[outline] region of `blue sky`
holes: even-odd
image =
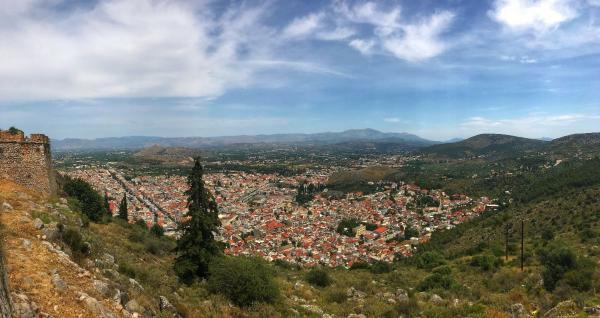
[[[0,2],[0,102],[0,129],[13,125],[29,131],[42,132],[54,138],[79,137],[87,138],[130,135],[197,136],[337,131],[354,128],[373,128],[385,131],[414,133],[429,139],[443,140],[486,132],[505,133],[528,137],[556,137],[572,133],[600,131],[600,0],[498,0],[298,1],[194,1],[112,0],[102,1],[25,0]]]

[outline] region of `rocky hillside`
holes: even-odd
[[[89,258],[74,260],[74,253],[66,242],[74,242],[76,238],[75,232],[86,224],[76,213],[70,211],[65,198],[51,204],[37,195],[13,183],[0,182],[0,204],[3,210],[0,214],[7,275],[13,306],[14,316],[27,318],[42,317],[137,317],[159,311],[158,298],[153,309],[142,307],[136,299],[142,292],[142,287],[133,279],[124,284],[107,278],[107,273],[111,273],[116,266],[113,255],[104,254],[93,260]],[[91,249],[91,243],[83,242],[86,247]]]

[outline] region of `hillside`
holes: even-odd
[[[550,191],[546,191],[525,203],[460,226],[453,230],[434,235],[430,244],[423,246],[424,251],[413,258],[402,259],[396,264],[361,265],[353,269],[324,269],[330,281],[325,286],[312,285],[307,275],[312,271],[281,262],[269,266],[281,292],[281,297],[272,304],[260,303],[250,307],[234,307],[223,296],[209,292],[205,283],[188,286],[178,283],[172,269],[173,259],[171,238],[155,238],[145,229],[115,220],[109,223],[82,223],[81,212],[74,211],[64,199],[45,202],[34,193],[10,183],[0,185],[0,200],[11,206],[1,213],[9,281],[15,306],[21,310],[62,317],[130,317],[132,311],[138,312],[138,317],[173,317],[172,310],[185,317],[284,317],[295,316],[318,317],[413,317],[524,317],[548,312],[545,317],[565,316],[600,310],[600,300],[584,286],[559,285],[561,289],[553,293],[547,292],[537,283],[543,270],[537,255],[546,244],[535,228],[550,227],[555,241],[567,241],[577,254],[598,261],[598,214],[600,187],[595,183],[589,184],[574,180],[579,186],[571,190],[561,191],[562,187],[573,187],[571,181],[566,180]],[[501,261],[504,224],[512,224],[515,231],[521,216],[527,216],[527,259],[524,273],[518,270],[516,235],[512,238],[509,262]],[[74,243],[65,238],[65,232],[57,231],[59,223],[82,234],[82,240],[90,247],[89,252],[76,252]],[[534,182],[545,183],[562,178],[560,173],[547,180],[535,179]],[[161,310],[160,299],[165,299],[174,306]],[[387,171],[372,171],[385,175]]]
[[[600,133],[588,133],[586,134],[578,134],[570,135],[552,140],[548,148],[551,153],[558,156],[568,156],[591,157],[600,155]]]
[[[65,252],[62,246],[52,242],[58,233],[56,227],[41,221],[40,217],[47,221],[59,217],[65,218],[74,217],[66,208],[65,204],[48,205],[40,196],[13,183],[0,182],[0,200],[3,207],[0,220],[3,226],[2,233],[6,258],[6,265],[11,296],[16,317],[46,317],[50,315],[60,317],[123,317],[122,311],[123,307],[112,301],[112,295],[102,295],[97,287],[104,286],[108,289],[105,278],[95,270],[95,265],[90,264],[87,269],[73,261]]]
[[[543,141],[538,140],[499,134],[480,134],[462,141],[451,143],[430,146],[421,150],[421,154],[432,157],[453,159],[482,157],[495,159],[514,156],[519,154],[532,153],[542,150],[547,143]]]
[[[357,170],[348,170],[336,172],[334,173],[328,178],[327,185],[331,190],[335,190],[345,192],[355,191],[370,192],[374,190],[377,187],[368,183],[375,183],[380,181],[387,180],[395,174],[397,170],[392,168],[382,166],[378,167],[370,167]]]
[[[193,158],[200,156],[200,151],[193,149],[181,147],[165,147],[157,145],[152,146],[138,151],[133,155],[135,159],[148,163],[155,163],[167,165],[191,165],[193,162]]]

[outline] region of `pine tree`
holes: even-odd
[[[203,169],[199,159],[196,157],[194,167],[187,180],[189,189],[186,193],[188,196],[188,214],[189,220],[180,225],[181,237],[178,241],[176,250],[178,255],[174,265],[174,270],[182,281],[188,284],[199,278],[206,278],[208,274],[208,266],[215,256],[221,254],[221,250],[214,238],[214,233],[218,231],[220,223],[218,219],[218,208],[213,196],[205,187],[203,180]]]
[[[128,212],[127,205],[126,192],[123,196],[123,198],[119,206],[119,218],[124,219],[122,220],[128,221]]]

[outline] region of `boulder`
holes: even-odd
[[[353,287],[351,287],[346,290],[346,294],[348,298],[361,299],[365,298],[366,297],[366,293],[363,292],[358,290]]]
[[[525,318],[529,316],[523,304],[519,303],[514,303],[516,304],[511,305],[510,309],[510,313],[512,318]]]
[[[116,289],[115,296],[114,294],[113,299],[117,304],[124,305],[129,301],[129,297],[127,292],[122,291],[118,289]]]
[[[16,294],[12,293],[13,309],[13,313],[15,317],[28,318],[36,318],[36,308],[30,303],[29,299],[26,295],[22,294]]]
[[[305,304],[307,305],[302,305],[302,309],[303,308],[308,311],[314,314],[321,315],[325,314],[324,313],[323,310],[319,307],[315,305]]]
[[[161,312],[168,311],[166,312],[173,311],[174,311],[175,308],[174,307],[165,296],[159,296],[159,308]]]
[[[398,302],[407,303],[410,301],[407,291],[403,289],[397,289],[395,292],[395,298]]]
[[[116,316],[111,312],[106,309],[99,301],[92,297],[90,297],[84,294],[82,294],[81,298],[88,309],[93,312],[99,317],[106,318],[115,318]]]
[[[32,246],[32,242],[30,240],[26,239],[22,239],[22,244],[21,244],[23,248],[29,251],[30,249],[31,251]]]
[[[297,290],[301,290],[304,286],[300,281],[297,281],[294,285],[294,289]]]
[[[115,257],[110,254],[106,253],[104,253],[101,258],[101,260],[105,265],[110,266],[114,265],[115,261]]]
[[[29,303],[21,302],[13,304],[13,309],[14,315],[15,317],[26,318],[35,318],[36,316],[34,311]]]
[[[100,294],[105,298],[110,296],[110,288],[108,284],[108,283],[105,282],[100,280],[94,280],[93,283],[93,285],[96,290]]]
[[[7,202],[3,202],[1,207],[3,207],[0,210],[5,211],[12,211],[13,209],[12,205],[11,205]]]
[[[129,281],[133,288],[141,292],[142,291],[144,291],[144,289],[142,285],[134,279],[132,278],[130,278]]]
[[[595,305],[597,306],[589,307],[584,307],[583,309],[586,314],[594,316],[600,316],[600,305]]]
[[[56,289],[60,292],[63,292],[67,290],[68,288],[67,284],[61,278],[59,274],[57,273],[53,273],[51,277],[52,284],[54,285],[55,289]]]
[[[429,300],[432,304],[440,306],[444,304],[444,300],[439,295],[435,294],[433,294],[430,298]]]
[[[132,313],[140,313],[144,312],[144,308],[134,299],[133,299],[128,302],[127,302],[125,306],[126,310]]]
[[[579,312],[579,308],[575,302],[571,300],[567,300],[559,303],[545,314],[544,317],[549,318],[556,318],[573,315]]]
[[[33,220],[33,225],[35,229],[39,230],[43,228],[44,227],[44,223],[41,219],[37,218]]]
[[[46,237],[49,240],[57,240],[59,237],[59,233],[60,235],[58,228],[57,223],[53,222],[43,227],[42,232]]]

